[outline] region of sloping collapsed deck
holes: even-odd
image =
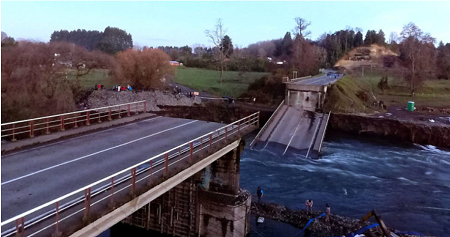
[[[321,147],[329,117],[329,114],[318,113],[304,110],[301,108],[282,105],[273,115],[255,138],[251,145],[255,149],[264,149],[270,146],[272,149],[281,154],[291,152],[313,158],[319,158]]]

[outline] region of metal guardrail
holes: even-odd
[[[318,152],[320,156],[321,149],[325,135],[328,123],[330,118],[331,112],[330,110],[329,112],[325,126],[324,131],[319,147]]]
[[[11,141],[15,141],[19,138],[33,137],[37,135],[49,134],[56,131],[63,131],[69,128],[76,128],[80,125],[90,125],[91,122],[102,122],[102,119],[112,120],[113,117],[120,118],[124,115],[128,116],[132,113],[145,112],[146,105],[146,101],[141,101],[128,103],[85,110],[49,116],[30,119],[6,123],[1,123],[1,138],[10,139]]]
[[[310,75],[308,76],[297,78],[290,79],[289,82],[294,82],[305,79],[313,77]]]
[[[275,115],[284,103],[285,100],[283,100],[279,105],[277,108],[266,123],[265,124],[260,130],[249,146],[251,149],[253,145],[256,140],[264,130],[268,124],[271,120],[274,115]]]
[[[35,226],[37,223],[50,222],[48,225],[32,233],[27,233],[27,236],[34,236],[47,229],[54,227],[55,229],[54,233],[59,234],[59,224],[63,221],[79,213],[84,211],[83,218],[89,217],[91,207],[105,200],[110,199],[109,204],[114,205],[114,195],[129,189],[131,193],[136,193],[136,184],[143,181],[152,182],[152,178],[159,172],[163,172],[163,177],[167,176],[169,172],[175,170],[175,168],[169,169],[169,167],[181,161],[188,159],[189,164],[192,162],[194,154],[205,149],[211,150],[212,144],[228,139],[229,136],[239,132],[247,127],[259,124],[259,111],[232,123],[196,138],[171,149],[149,158],[132,166],[115,173],[106,177],[39,206],[1,222],[2,231],[1,236],[9,237],[15,234],[24,236],[25,230]],[[84,208],[67,213],[73,206],[80,205],[84,201]],[[130,184],[124,186],[124,183],[130,179]],[[51,216],[55,218],[55,221],[50,221]],[[53,204],[55,208],[50,208]],[[28,221],[24,221],[27,216]],[[59,217],[64,214],[63,218]],[[140,174],[139,181],[137,179]]]

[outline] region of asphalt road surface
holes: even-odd
[[[321,120],[321,116],[316,113],[302,110],[303,109],[283,105],[274,117],[273,121],[261,135],[258,143],[255,147],[258,149],[266,148],[270,143],[283,144],[282,152],[286,151],[290,148],[294,148],[299,151],[303,151],[308,150],[315,133]]]
[[[334,75],[335,72],[331,71],[325,71],[325,75],[308,79],[301,80],[297,82],[295,82],[296,84],[311,85],[325,85],[330,83],[334,83],[334,82],[342,77],[342,74],[337,74],[336,79]],[[333,73],[331,76],[327,76],[327,74],[328,72]]]
[[[133,165],[223,126],[223,124],[192,120],[162,117],[156,117],[150,119],[58,142],[6,155],[1,157],[1,217],[2,221],[50,201]]]

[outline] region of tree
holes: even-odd
[[[117,74],[119,77],[115,79],[121,83],[130,83],[134,88],[146,90],[162,87],[162,80],[170,75],[174,75],[175,71],[174,67],[169,64],[170,57],[160,49],[145,48],[139,51],[133,49],[129,49],[123,52],[119,52],[116,57],[119,65],[120,65],[120,70]]]
[[[2,40],[8,37],[8,36],[5,32],[1,31],[1,40],[4,41]]]
[[[361,32],[362,31],[358,31],[355,36],[353,42],[353,47],[357,47],[361,46],[364,42],[363,40],[363,36]]]
[[[292,53],[292,38],[290,32],[286,32],[286,33],[281,43],[281,48],[282,56],[289,55]]]
[[[411,96],[413,96],[417,87],[421,86],[424,80],[429,77],[433,66],[434,52],[434,46],[433,44],[435,40],[428,34],[424,34],[421,29],[411,22],[404,26],[401,35],[403,40],[400,46],[400,58],[408,70],[404,78],[410,85]]]
[[[378,44],[383,45],[385,44],[385,36],[384,32],[380,29],[378,33],[376,38],[376,42],[374,43]]]
[[[397,32],[391,32],[390,34],[388,43],[390,44],[397,43],[399,37],[398,36]]]
[[[214,46],[220,49],[221,44],[224,38],[226,31],[227,30],[223,29],[223,24],[221,19],[219,18],[215,26],[215,29],[211,30],[205,30],[205,33],[208,38],[210,38],[211,42],[215,45]],[[224,50],[215,50],[216,54],[217,54],[220,66],[220,77],[219,82],[222,83],[223,74],[224,66],[225,55],[223,51]]]
[[[220,45],[220,50],[221,48],[222,52],[226,58],[229,58],[233,52],[233,46],[231,38],[227,35],[225,35]]]
[[[370,45],[376,43],[377,39],[377,34],[375,30],[368,30],[365,37],[364,42],[365,45]]]
[[[42,116],[73,111],[76,103],[81,97],[83,93],[79,78],[85,74],[85,72],[93,68],[111,68],[111,56],[103,54],[99,52],[89,52],[85,49],[79,46],[64,42],[48,43],[33,43],[24,41],[10,47],[2,47],[2,63],[1,67],[2,75],[1,82],[2,92],[2,122],[26,119]],[[72,74],[74,67],[76,75]]]
[[[307,38],[311,33],[310,31],[306,31],[307,27],[311,25],[311,22],[309,22],[304,19],[300,17],[296,17],[298,18],[295,18],[296,26],[293,31],[293,32],[296,37],[299,36],[303,38]]]
[[[436,64],[437,74],[438,78],[443,78],[450,79],[450,45],[448,42],[445,46],[441,40],[437,49]]]
[[[125,31],[118,28],[108,26],[104,31],[102,35],[102,39],[99,42],[97,48],[101,51],[109,54],[114,55],[119,52],[122,51],[133,48],[133,45],[132,36]]]

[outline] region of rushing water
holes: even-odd
[[[269,146],[264,150],[260,151],[245,149],[241,157],[240,183],[241,187],[249,190],[256,194],[257,187],[261,186],[264,191],[264,201],[278,203],[293,209],[304,209],[304,203],[306,199],[313,199],[314,203],[313,209],[324,210],[325,204],[329,203],[332,213],[360,219],[368,212],[374,209],[381,215],[387,226],[404,231],[415,231],[424,234],[443,236],[450,236],[450,151],[428,146],[406,144],[396,144],[391,141],[387,141],[357,137],[339,134],[328,134],[323,146],[321,159],[317,160],[306,159],[294,153],[283,156],[279,155],[279,151]],[[257,226],[252,222],[252,231],[251,236],[292,236],[292,230],[283,233],[284,225],[273,225],[269,228],[262,225]],[[248,145],[256,134],[246,137]]]

